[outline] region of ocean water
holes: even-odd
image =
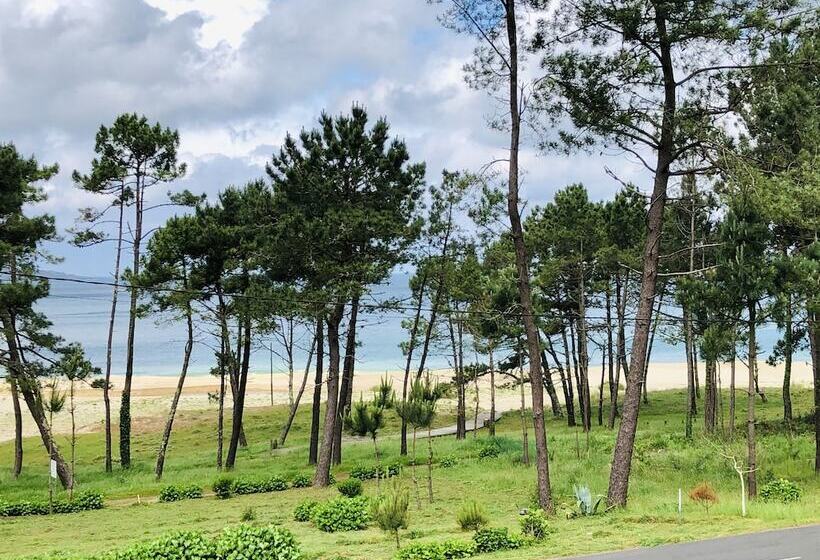
[[[111,291],[111,287],[68,281],[51,280],[51,294],[38,305],[53,323],[55,332],[68,341],[81,343],[95,366],[104,368]],[[404,359],[399,344],[408,337],[401,320],[413,317],[413,311],[360,312],[356,366],[357,371],[381,372],[404,369]],[[176,375],[181,364],[185,340],[184,324],[159,316],[139,319],[136,330],[135,375]],[[284,360],[275,354],[283,349],[275,337],[256,337],[251,358],[251,370],[255,372],[283,372],[287,369]],[[212,326],[198,321],[196,339],[189,372],[197,374],[208,373],[215,363],[214,351],[215,339],[210,333]],[[127,332],[128,293],[121,292],[114,334],[112,358],[112,374],[123,374],[125,369],[125,343]],[[404,299],[409,296],[409,272],[395,272],[385,284],[373,288],[370,302],[389,298]],[[685,360],[683,346],[665,339],[659,332],[652,352],[652,362],[681,362]],[[427,364],[433,370],[450,368],[449,347],[432,348]],[[760,328],[759,340],[764,356],[770,351],[778,336],[777,330],[771,325]],[[307,328],[296,328],[297,347],[310,348],[311,338]],[[307,355],[305,350],[297,350],[295,358],[296,371],[302,370]],[[48,272],[48,276],[82,280],[109,281],[102,278],[87,278]],[[465,362],[481,359],[468,345],[465,349]],[[600,363],[600,351],[591,344],[591,361]],[[590,316],[597,316],[600,312],[590,309]]]

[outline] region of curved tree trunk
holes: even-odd
[[[408,345],[405,366],[402,389],[402,403],[406,402],[409,385],[410,371],[413,355],[415,348],[421,316],[424,295],[427,279],[426,267],[421,280],[416,308]],[[401,432],[400,455],[407,456],[407,422],[405,418],[401,418]]]
[[[346,336],[345,349],[345,354],[343,362],[343,371],[340,385],[338,413],[334,430],[334,441],[332,459],[334,465],[341,464],[342,458],[342,436],[343,420],[350,409],[353,389],[353,381],[355,362],[357,319],[359,306],[359,296],[355,295],[351,301],[351,309]]]
[[[103,391],[105,434],[105,472],[113,472],[113,460],[111,418],[111,405],[110,400],[113,339],[120,282],[120,273],[122,246],[124,207],[123,195],[121,193],[118,217],[117,239],[115,256],[114,277],[106,347],[106,361]]]
[[[22,472],[23,452],[22,421],[22,412],[19,399],[19,395],[16,378],[9,372],[9,382],[14,414],[15,435],[14,446],[14,462],[12,472],[14,479],[18,478]]]
[[[298,410],[299,405],[305,389],[310,370],[311,364],[316,348],[316,337],[314,337],[305,368],[303,378],[292,405],[290,408],[288,417],[283,427],[278,440],[278,446],[280,447],[284,446],[287,437]]]
[[[316,465],[318,457],[320,422],[321,403],[323,376],[324,342],[324,319],[319,315],[316,320],[316,328],[315,337],[317,349],[316,350],[316,364],[314,382],[311,417],[312,417],[311,424],[309,450],[309,465]]]
[[[247,312],[244,321],[243,345],[242,356],[242,362],[237,385],[237,392],[233,407],[231,436],[228,454],[226,460],[226,468],[230,470],[234,468],[235,464],[237,451],[240,444],[240,434],[244,434],[243,423],[244,407],[244,403],[249,373],[249,362],[251,346],[251,321]]]
[[[157,480],[161,479],[164,467],[166,453],[172,431],[175,416],[185,381],[193,347],[193,328],[192,311],[189,303],[186,309],[186,315],[187,337],[184,353],[183,362],[177,386],[174,394],[158,452],[155,470],[155,475]]]

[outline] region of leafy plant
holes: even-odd
[[[249,506],[244,509],[240,519],[243,522],[249,522],[255,520],[256,516],[254,508]]]
[[[771,502],[792,503],[800,500],[802,493],[801,488],[795,483],[783,478],[778,478],[767,483],[761,487],[760,492],[761,499],[766,502]]]
[[[342,482],[337,485],[337,488],[342,495],[351,498],[358,496],[362,494],[362,482],[355,478],[350,478]]]
[[[234,482],[232,478],[228,477],[220,477],[212,484],[212,489],[217,498],[222,499],[226,499],[231,497],[234,489]]]
[[[390,492],[374,501],[371,509],[371,513],[373,518],[382,530],[393,534],[395,538],[397,549],[400,547],[399,535],[399,530],[407,528],[407,512],[409,504],[409,493],[406,488],[401,487],[398,483],[394,483]]]
[[[310,476],[305,474],[301,474],[294,476],[290,484],[294,488],[304,488],[312,486],[312,480]]]
[[[456,560],[470,557],[476,554],[476,543],[472,541],[449,540],[448,541],[428,543],[415,543],[403,548],[399,550],[396,556],[396,560]]]
[[[483,553],[520,548],[523,544],[522,538],[512,535],[510,535],[507,528],[495,528],[493,529],[485,528],[479,530],[474,534],[473,539],[476,545],[476,552]]]
[[[294,520],[301,522],[307,522],[311,520],[315,511],[320,504],[318,501],[312,500],[307,500],[298,504],[294,511]]]
[[[181,486],[173,485],[169,485],[162,488],[159,494],[159,502],[172,502],[187,499],[197,499],[202,497],[202,490],[199,486],[193,485]]]
[[[109,552],[99,557],[100,560],[153,560],[157,559],[168,560],[217,560],[215,543],[199,532],[174,532],[152,541],[135,544],[123,550]]]
[[[388,408],[392,408],[395,402],[395,392],[393,388],[393,382],[392,378],[386,376],[381,379],[378,387],[374,389],[374,393],[373,404],[377,407],[384,409]]]
[[[457,514],[457,522],[462,530],[477,530],[487,525],[489,521],[483,508],[478,502],[471,500],[462,505]]]
[[[449,456],[439,459],[439,466],[443,468],[450,468],[454,467],[458,464],[458,460],[455,457]]]
[[[263,527],[255,527],[245,524],[226,529],[215,541],[215,551],[218,559],[243,560],[298,560],[301,555],[300,549],[293,535],[286,529],[271,525]]]
[[[520,519],[522,534],[538,541],[544,540],[548,536],[551,531],[546,513],[541,509],[531,509],[522,515]]]
[[[574,485],[573,488],[576,500],[576,506],[577,510],[571,516],[592,516],[597,514],[599,507],[603,500],[603,496],[599,496],[594,499],[588,486],[584,486]]]
[[[701,482],[689,491],[689,498],[696,503],[705,509],[707,513],[712,505],[716,504],[718,501],[718,497],[716,492],[712,486],[707,482]]]
[[[55,500],[52,507],[45,501],[36,501],[0,502],[0,517],[12,517],[36,515],[48,515],[52,510],[56,514],[63,514],[102,509],[104,505],[102,494],[94,492],[85,492],[77,495],[71,500]]]
[[[314,510],[312,517],[313,524],[322,531],[329,532],[360,530],[365,528],[370,520],[370,514],[367,499],[361,495],[354,498],[339,498],[319,504]]]

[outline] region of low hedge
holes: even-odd
[[[399,550],[395,558],[398,560],[454,560],[471,557],[476,554],[476,546],[474,542],[470,541],[448,540],[448,541],[428,543],[414,543]]]
[[[94,492],[84,492],[75,496],[73,500],[55,500],[53,503],[53,513],[63,514],[68,513],[75,513],[83,511],[98,510],[104,507],[102,494]],[[47,515],[51,513],[52,508],[47,501],[21,501],[19,502],[0,502],[0,517],[11,517],[35,515]]]
[[[286,529],[270,525],[259,527],[244,525],[227,528],[213,540],[198,532],[185,532],[173,533],[154,541],[134,545],[126,549],[112,552],[99,556],[94,560],[278,560],[298,560],[301,554],[299,546],[291,533]]]
[[[245,495],[261,493],[266,493],[285,490],[289,488],[288,482],[282,477],[278,475],[274,475],[266,479],[259,480],[237,479],[233,479],[226,477],[222,477],[216,480],[212,486],[214,492],[219,499],[227,499],[234,495]]]
[[[320,504],[315,507],[311,520],[317,528],[325,532],[351,531],[365,529],[371,518],[368,499],[362,495],[352,498],[341,497]]]
[[[401,463],[395,462],[388,465],[381,466],[381,472],[377,466],[365,466],[359,465],[353,468],[350,473],[350,477],[356,479],[363,481],[377,478],[377,473],[380,473],[379,479],[380,478],[384,479],[398,476],[401,470]]]
[[[165,503],[178,501],[188,499],[197,499],[202,498],[203,493],[200,487],[196,485],[169,485],[162,488],[159,494],[159,501]]]

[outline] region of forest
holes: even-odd
[[[48,180],[67,170],[20,152],[10,138],[0,143],[0,364],[14,419],[13,439],[0,443],[0,557],[86,558],[348,558],[451,559],[502,551],[498,558],[555,557],[662,544],[820,522],[820,107],[820,9],[812,0],[630,1],[451,0],[435,2],[444,28],[472,38],[476,50],[462,71],[469,86],[494,98],[499,110],[487,124],[499,140],[499,158],[475,169],[428,169],[389,122],[356,102],[340,115],[326,112],[287,135],[266,162],[264,176],[209,197],[178,186],[187,173],[178,129],[136,112],[114,116],[95,133],[92,161],[70,173],[74,187],[99,202],[79,210],[74,227],[62,232],[42,209]],[[56,335],[41,306],[60,267],[47,248],[57,241],[91,252],[113,246],[106,319],[107,360],[96,364],[83,350],[83,332],[68,340]],[[174,388],[157,423],[145,423],[133,415],[139,334],[159,320],[178,324],[184,334]],[[527,185],[527,192],[555,193],[534,205],[521,194],[527,172],[519,157],[523,144],[567,158],[597,152],[612,161],[610,197],[598,200],[583,184]],[[400,319],[405,339],[394,351],[403,368],[363,391],[356,358],[367,317]],[[287,363],[287,403],[274,403],[272,372],[269,406],[248,405],[254,374],[251,356],[274,336]],[[212,349],[207,410],[184,408],[192,352],[197,344]],[[680,389],[653,390],[653,350],[663,340],[681,350]],[[75,398],[82,391],[96,395],[99,431],[77,430]],[[409,271],[408,298],[385,297],[381,288],[397,269]],[[647,182],[637,185],[618,176],[617,160],[637,161]],[[111,351],[118,338],[127,348],[121,384]],[[777,373],[777,387],[761,383],[763,366]],[[70,418],[70,433],[53,430],[55,417]],[[446,373],[430,368],[433,354],[449,363]],[[156,212],[168,212],[160,227],[148,226]],[[36,425],[36,438],[24,435],[24,421]],[[794,382],[797,371],[809,371],[808,384]],[[114,329],[119,316],[127,317],[126,333]],[[776,332],[773,345],[761,333]]]

